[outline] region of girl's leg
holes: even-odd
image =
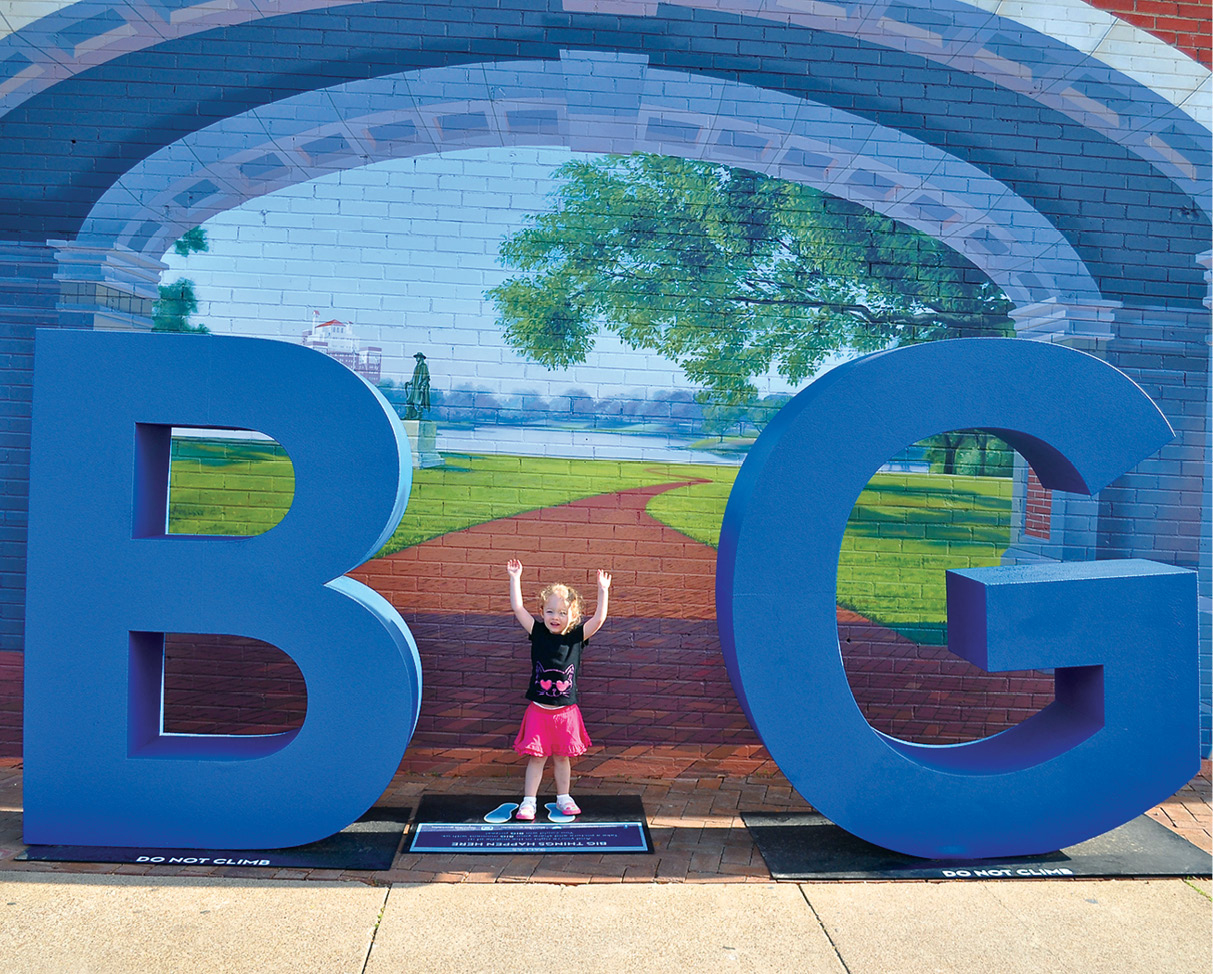
[[[547,759],[547,756],[531,756],[527,764],[524,777],[524,798],[536,798],[543,774]],[[557,758],[557,763],[561,759]]]
[[[557,791],[557,809],[564,814],[575,815],[580,814],[580,809],[570,795],[571,775],[571,758],[556,756],[554,760],[554,774]]]
[[[557,795],[566,795],[570,794],[571,776],[571,759],[566,756],[553,756],[553,769]]]

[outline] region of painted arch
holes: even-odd
[[[987,209],[985,264],[1018,286],[996,260],[1047,259],[1072,265],[1060,281],[1049,268],[1031,296],[1092,294],[1133,305],[1198,307],[1207,290],[1197,256],[1209,248],[1210,132],[1196,120],[1209,96],[1209,72],[1139,31],[1078,2],[1045,19],[1033,14],[1045,5],[945,1],[823,3],[816,0],[521,0],[509,7],[458,0],[436,7],[404,0],[203,4],[180,0],[91,0],[60,6],[0,38],[0,222],[0,237],[20,241],[77,240],[98,230],[118,197],[140,185],[130,207],[150,200],[146,176],[175,152],[315,91],[358,102],[358,86],[434,77],[439,69],[515,78],[508,87],[539,100],[563,87],[567,114],[570,52],[612,67],[584,79],[590,112],[606,94],[625,112],[634,96],[618,65],[639,64],[638,76],[738,93],[737,104],[724,106],[699,131],[732,128],[734,145],[654,137],[646,129],[619,144],[746,164],[747,154],[773,175],[791,171],[784,105],[855,119],[854,131],[881,133],[856,164],[847,137],[826,126],[815,155],[868,185],[870,203],[973,251],[982,247],[951,228],[978,213],[973,200],[1000,193]],[[277,160],[303,177],[313,164],[349,165],[341,156],[343,110],[337,105],[307,143],[318,156],[300,168],[294,151],[237,160],[248,174]],[[947,200],[916,172],[913,150],[970,176]],[[862,197],[858,184],[833,179],[828,166],[799,178]],[[238,186],[210,181],[229,206],[238,201]],[[690,124],[667,105],[670,133]],[[183,174],[170,164],[161,193]],[[1127,36],[1137,44],[1134,58],[1124,55]],[[184,186],[187,208],[202,202]],[[699,104],[683,112],[707,120]]]
[[[592,153],[652,152],[741,166],[815,187],[886,214],[946,242],[990,276],[1018,306],[1060,297],[1069,302],[1098,300],[1098,289],[1072,247],[1044,218],[1007,187],[973,167],[914,138],[838,109],[737,83],[649,69],[645,58],[562,51],[559,62],[500,63],[435,69],[346,84],[289,98],[207,127],[153,154],[126,173],[102,196],[80,228],[77,244],[99,248],[114,244],[154,260],[184,231],[246,200],[332,172],[396,158],[475,147],[549,144]]]

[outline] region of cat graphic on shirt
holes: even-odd
[[[562,670],[550,669],[544,669],[540,664],[536,662],[534,681],[540,695],[554,697],[562,697],[568,694],[572,686],[574,674],[574,666],[571,665]]]

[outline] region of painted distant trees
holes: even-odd
[[[1013,465],[1013,449],[990,431],[976,429],[946,431],[923,440],[926,457],[930,462],[932,470],[945,474],[960,474],[978,476],[1010,476]]]
[[[205,324],[192,324],[189,319],[197,310],[198,304],[194,289],[194,282],[186,278],[179,278],[171,284],[158,286],[158,298],[153,307],[153,332],[168,332],[208,334],[209,330]],[[209,248],[205,229],[199,225],[188,231],[174,243],[174,251],[183,258],[193,252],[206,252]]]
[[[507,392],[464,384],[450,390],[434,390],[433,419],[449,425],[478,425],[482,424],[618,430],[686,436],[696,434],[703,425],[704,410],[687,390],[661,389],[640,389],[598,397],[582,389],[570,388],[554,395],[542,395],[536,391]],[[379,384],[380,391],[401,411],[402,394],[396,383],[386,380]]]
[[[656,352],[676,362],[701,389],[704,404],[750,407],[758,400],[753,379],[774,369],[791,383],[800,383],[840,350],[872,351],[895,345],[959,336],[1010,334],[1009,301],[975,266],[939,242],[869,210],[805,186],[715,164],[638,153],[570,161],[555,172],[563,182],[553,194],[551,211],[530,217],[525,227],[502,242],[499,259],[518,273],[486,293],[495,304],[505,340],[523,354],[553,369],[583,362],[600,328],[615,332],[632,348]]]
[[[205,324],[191,324],[190,317],[197,311],[198,305],[192,280],[180,278],[169,285],[159,285],[159,298],[155,303],[153,313],[153,332],[180,332],[206,334],[210,331]]]

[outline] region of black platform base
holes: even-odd
[[[511,816],[517,797],[482,795],[423,795],[406,846],[407,852],[457,854],[588,853],[651,853],[653,848],[642,801],[637,795],[578,797],[582,812],[573,819],[552,814],[545,807],[555,799],[540,797],[534,822],[519,822]]]
[[[1051,854],[1001,859],[963,860],[933,860],[917,858],[881,848],[856,837],[815,812],[783,815],[743,813],[743,819],[775,880],[946,879],[1006,879],[1210,876],[1211,857],[1161,824],[1144,815],[1104,835]]]
[[[405,807],[374,807],[357,821],[333,836],[307,845],[280,849],[240,850],[141,848],[50,845],[31,845],[16,859],[43,862],[86,862],[279,868],[363,870],[390,870],[412,809]]]

